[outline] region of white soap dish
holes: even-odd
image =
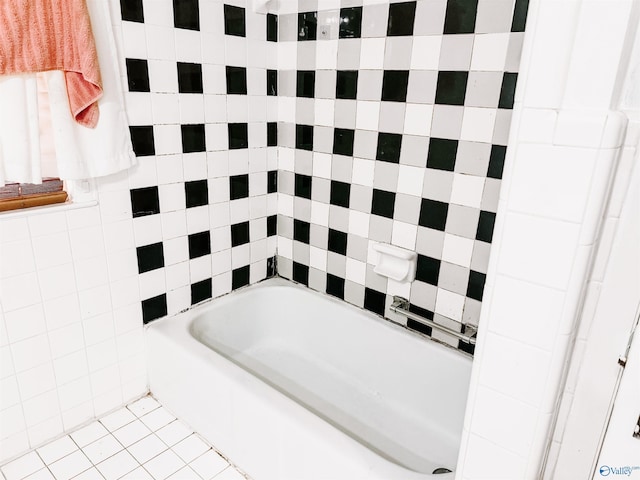
[[[377,259],[377,263],[374,269],[375,273],[392,279],[399,282],[412,282],[415,278],[417,259],[417,253],[412,251],[388,244],[377,243],[372,245],[373,250],[378,252]]]

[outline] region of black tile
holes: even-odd
[[[495,213],[490,212],[486,211],[481,211],[480,213],[476,235],[476,240],[485,241],[483,242],[491,243],[494,229],[495,221]]]
[[[441,261],[431,257],[418,254],[416,273],[416,280],[437,286]]]
[[[351,184],[343,182],[337,181],[332,180],[330,190],[330,204],[339,206],[349,208],[350,200],[350,190]]]
[[[468,72],[464,71],[439,71],[438,75],[435,102],[436,104],[459,105],[464,105],[468,75]]]
[[[517,73],[512,73],[504,72],[499,101],[498,108],[513,109],[515,93],[517,78]]]
[[[336,230],[330,228],[328,234],[328,250],[342,255],[346,255],[347,251],[347,245],[348,237],[347,233]]]
[[[136,249],[138,268],[139,274],[164,267],[164,254],[162,241],[154,244],[138,247]]]
[[[458,141],[448,139],[430,138],[427,161],[427,167],[429,168],[448,171],[454,171],[458,145]]]
[[[191,305],[194,305],[208,299],[212,298],[212,280],[213,279],[209,278],[198,282],[191,285]]]
[[[364,308],[377,314],[384,316],[385,311],[385,307],[386,295],[383,293],[369,288],[365,288]]]
[[[308,286],[309,272],[309,266],[293,261],[293,279],[294,281]]]
[[[155,148],[153,126],[129,126],[133,149],[137,157],[155,155]]]
[[[458,341],[458,349],[467,353],[474,355],[475,349],[475,345],[467,343],[462,341]]]
[[[349,8],[342,8],[340,11],[339,38],[361,38],[362,8],[363,7],[351,7]]]
[[[327,274],[326,289],[326,293],[328,294],[344,300],[345,279],[335,276],[331,274]]]
[[[248,123],[228,123],[229,149],[239,149],[248,148]]]
[[[250,242],[250,226],[248,221],[232,225],[231,226],[231,241],[232,247],[234,247],[246,244]]]
[[[444,28],[444,34],[474,33],[476,18],[478,0],[447,0]]]
[[[189,208],[208,205],[208,184],[207,180],[198,180],[196,181],[191,181],[185,182],[185,191],[186,207]]]
[[[309,125],[296,125],[296,148],[306,150],[313,151],[313,126]]]
[[[149,215],[160,213],[159,202],[158,187],[156,186],[143,188],[133,189],[130,192],[133,218]]]
[[[504,166],[506,151],[506,146],[496,145],[492,145],[487,175],[490,178],[501,179],[502,177]]]
[[[511,32],[524,32],[525,30],[526,21],[527,17],[529,0],[516,0],[514,10],[512,23],[511,28]]]
[[[429,326],[414,320],[408,319],[407,322],[407,327],[429,336],[432,334],[432,328]],[[433,312],[427,309],[416,306],[417,305],[410,304],[409,309],[411,312],[429,320],[433,320],[434,316]]]
[[[229,176],[230,186],[230,200],[234,200],[243,198],[247,198],[249,195],[249,174],[242,174],[244,175]]]
[[[202,152],[206,151],[205,130],[204,124],[195,124],[191,125],[181,125],[181,132],[183,153]]]
[[[296,96],[299,97],[313,98],[315,93],[315,71],[297,71]]]
[[[371,214],[377,215],[389,218],[393,218],[394,209],[395,203],[395,193],[377,189],[373,189],[372,203]]]
[[[467,290],[466,296],[482,302],[483,293],[485,284],[486,276],[485,274],[471,270],[470,272]]]
[[[385,70],[383,76],[382,96],[381,97],[382,101],[406,102],[409,71]]]
[[[277,122],[268,122],[267,125],[267,146],[277,146]]]
[[[276,96],[278,91],[277,86],[277,70],[267,70],[267,96]]]
[[[126,66],[129,92],[150,92],[148,68],[147,60],[141,59],[134,59],[126,58]]]
[[[122,21],[129,21],[143,23],[144,21],[144,15],[143,4],[142,0],[120,0],[121,15]]]
[[[336,99],[356,99],[357,93],[358,71],[343,71],[341,70],[337,72],[336,89]]]
[[[267,41],[277,42],[278,18],[275,14],[268,13],[266,17],[266,37]]]
[[[277,193],[278,177],[277,170],[267,171],[267,193]]]
[[[295,174],[294,195],[300,197],[304,198],[311,199],[312,183],[312,176],[305,175],[301,174]]]
[[[348,156],[353,156],[354,138],[354,130],[349,129],[345,129],[335,128],[334,132],[333,153],[336,154]]]
[[[401,134],[384,133],[380,132],[378,136],[376,154],[376,159],[379,160],[394,163],[399,163],[401,148],[402,138]]]
[[[249,284],[250,274],[250,267],[251,266],[248,265],[232,270],[232,289],[236,289],[245,286]]]
[[[166,294],[161,294],[161,295],[141,301],[142,306],[143,322],[145,325],[153,320],[163,317],[167,315],[167,305]]]
[[[416,6],[416,1],[411,2],[395,3],[389,4],[389,12],[387,32],[387,36],[402,36],[413,35]]]
[[[299,220],[294,218],[294,228],[293,239],[302,243],[309,244],[310,238],[310,223]]]
[[[266,275],[267,279],[273,277],[277,275],[277,261],[276,256],[272,256],[274,257],[267,258]]]
[[[267,217],[267,236],[272,236],[277,235],[277,215],[272,215]]]
[[[298,14],[298,40],[302,41],[309,40],[316,40],[317,32],[317,12],[305,12]]]
[[[199,30],[199,0],[173,0],[174,18],[174,27],[179,28],[194,30]]]
[[[245,67],[226,66],[226,78],[227,94],[236,94],[247,95],[247,71]]]
[[[210,231],[204,231],[197,233],[188,235],[189,258],[192,259],[200,257],[207,255],[211,253],[210,238]]]
[[[197,63],[188,63],[178,62],[177,65],[178,81],[179,93],[203,93],[202,65]]]
[[[444,231],[448,212],[448,204],[446,203],[422,198],[419,220],[419,225],[437,230]]]
[[[224,4],[224,11],[225,34],[243,37],[246,37],[246,30],[245,9],[240,7],[228,5]]]

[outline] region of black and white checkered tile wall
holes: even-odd
[[[290,11],[279,14],[279,55],[277,91],[280,98],[278,136],[279,153],[278,270],[281,275],[403,323],[388,310],[394,293],[410,299],[414,311],[450,327],[478,323],[510,122],[528,2],[524,0],[443,0],[427,1],[308,0],[284,3]],[[371,245],[376,242],[390,243],[419,253],[416,280],[413,284],[401,284],[375,274]],[[470,347],[411,321],[407,325],[464,349]]]
[[[246,8],[244,1],[221,2],[190,0],[161,1],[119,0],[122,23],[122,47],[128,87],[126,101],[133,143],[139,164],[129,178],[144,323],[183,310],[195,304],[275,274],[277,192],[277,98],[267,96],[267,77],[276,68],[277,45],[272,41],[277,19],[275,15],[259,15]]]
[[[415,311],[448,326],[478,322],[509,128],[528,0],[310,0],[281,2],[279,15],[254,13],[242,0],[215,1],[177,0],[163,2],[120,0],[128,87],[127,102],[134,148],[141,164],[130,180],[145,322],[267,277],[278,271],[280,275],[401,322],[388,309],[393,294],[409,297]],[[412,285],[399,284],[373,273],[373,242],[391,243],[418,252],[418,275]],[[448,337],[410,321],[408,326],[451,343]]]

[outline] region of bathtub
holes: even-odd
[[[471,368],[471,358],[345,303],[278,278],[235,292],[178,315],[151,323],[145,331],[151,392],[167,408],[193,428],[255,480],[347,480],[368,479],[402,480],[451,479],[454,473],[432,474],[438,467],[454,470],[459,448]]]

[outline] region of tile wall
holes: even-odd
[[[279,169],[278,190],[278,274],[400,322],[407,321],[387,310],[395,293],[410,299],[414,311],[448,326],[478,322],[508,136],[528,2],[508,0],[451,0],[398,2],[342,1],[284,2],[278,20]],[[418,253],[417,280],[411,285],[402,285],[373,273],[371,246],[374,242],[390,243]],[[470,347],[435,331],[432,336],[463,349]],[[409,326],[431,335],[431,329],[409,320]]]

